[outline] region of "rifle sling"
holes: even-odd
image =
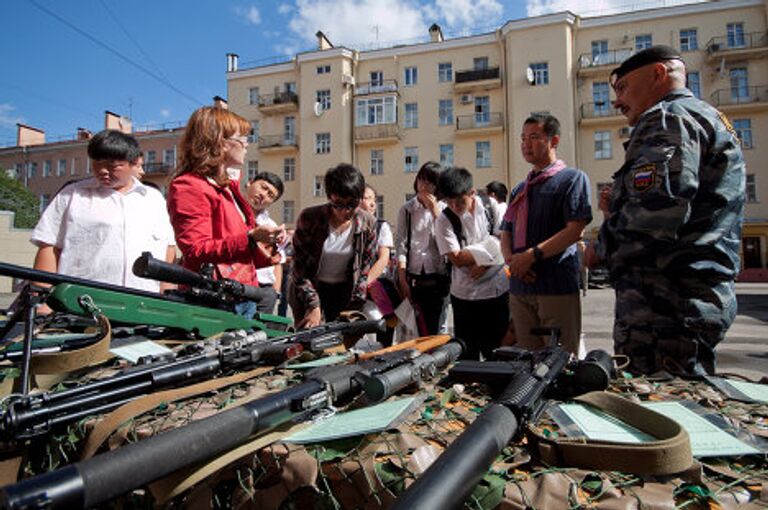
[[[668,475],[683,472],[690,468],[693,462],[689,437],[685,429],[673,420],[620,396],[606,392],[591,392],[573,399],[596,408],[656,438],[656,441],[637,444],[631,444],[587,439],[582,437],[548,439],[529,428],[529,440],[537,448],[542,460],[551,465],[560,466],[570,466],[598,470],[619,471],[643,475]]]
[[[164,402],[170,402],[202,394],[245,381],[271,371],[274,367],[257,367],[256,369],[246,372],[236,374],[228,377],[212,379],[180,388],[167,390],[147,395],[127,403],[107,414],[94,428],[89,435],[81,456],[81,460],[85,460],[93,456],[107,439],[121,426],[128,421],[156,407]]]
[[[36,375],[59,374],[73,371],[104,362],[113,356],[110,352],[111,334],[111,326],[108,319],[101,314],[98,318],[98,327],[103,335],[101,339],[94,343],[83,348],[55,353],[42,353],[33,356],[31,360],[31,373]]]

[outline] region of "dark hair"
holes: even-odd
[[[489,194],[493,194],[500,203],[506,202],[508,190],[506,186],[502,183],[498,181],[492,181],[486,185],[486,192]]]
[[[325,175],[324,182],[326,196],[330,198],[331,195],[335,195],[341,198],[347,198],[362,199],[365,189],[365,180],[361,172],[355,167],[349,164],[341,163],[338,165],[328,170]]]
[[[542,125],[544,132],[549,139],[555,136],[559,136],[561,133],[560,124],[557,118],[549,114],[533,114],[525,120],[524,125],[531,124],[538,124]]]
[[[466,169],[462,167],[448,167],[441,172],[438,182],[438,194],[444,198],[456,198],[471,191],[473,186],[473,181],[472,174]]]
[[[421,180],[427,181],[436,186],[437,186],[439,176],[442,171],[442,167],[439,163],[432,161],[428,161],[421,166],[413,182],[414,191],[418,192],[416,181]]]
[[[281,178],[275,174],[271,172],[264,171],[256,174],[251,182],[260,181],[258,180],[264,181],[274,186],[277,191],[277,196],[275,200],[279,199],[282,195],[284,191],[284,186],[283,182]]]
[[[89,158],[93,160],[118,160],[133,163],[142,155],[141,150],[137,141],[133,136],[116,130],[103,130],[92,137],[88,144],[87,151]]]

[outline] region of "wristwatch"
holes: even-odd
[[[534,246],[532,249],[535,261],[540,261],[544,259],[543,251],[537,246]]]

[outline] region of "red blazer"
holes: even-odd
[[[220,277],[230,278],[246,284],[257,285],[256,268],[274,264],[268,254],[254,243],[250,242],[248,232],[255,227],[255,218],[250,206],[239,190],[239,183],[233,180],[226,188],[211,183],[205,178],[193,173],[185,173],[174,178],[168,188],[167,205],[177,244],[183,255],[182,266],[197,272],[203,263],[215,263]],[[246,218],[245,223],[238,210],[235,201]]]

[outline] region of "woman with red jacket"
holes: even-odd
[[[229,278],[248,285],[257,285],[256,268],[280,263],[280,256],[273,248],[275,243],[282,242],[286,231],[281,227],[257,227],[252,209],[239,190],[239,181],[230,177],[230,171],[242,167],[248,143],[247,135],[250,131],[250,125],[246,119],[226,109],[215,107],[202,107],[194,112],[189,120],[180,144],[180,159],[177,171],[169,187],[167,205],[177,244],[183,255],[182,266],[197,272],[203,263],[214,263],[218,278]]]

